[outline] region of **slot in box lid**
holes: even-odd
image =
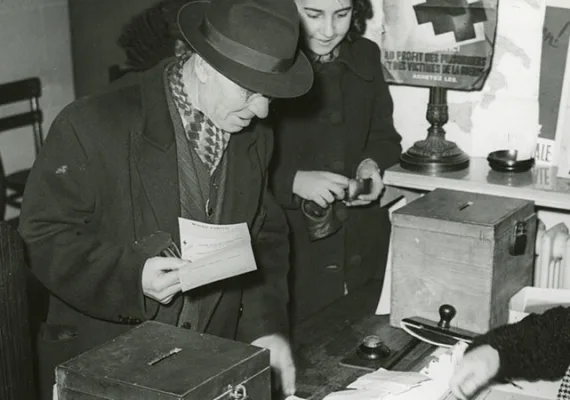
[[[393,212],[393,225],[417,229],[438,231],[456,235],[492,240],[503,235],[513,227],[513,221],[519,219],[523,220],[534,213],[534,202],[526,200],[444,189],[436,189]]]

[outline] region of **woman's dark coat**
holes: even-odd
[[[382,171],[396,163],[401,153],[400,136],[395,130],[392,119],[393,103],[388,87],[383,77],[378,46],[366,38],[342,42],[338,59],[331,63],[315,64],[315,84],[309,94],[299,99],[283,101],[275,104],[275,122],[276,148],[272,181],[272,188],[278,200],[285,209],[292,233],[292,272],[290,284],[293,318],[299,320],[313,313],[343,295],[345,282],[349,293],[373,278],[378,277],[379,294],[385,269],[390,232],[390,226],[387,210],[380,208],[378,201],[366,207],[345,208],[342,204],[335,213],[344,223],[344,227],[333,236],[313,242],[307,236],[305,219],[299,208],[299,200],[292,192],[293,179],[297,170],[323,170],[353,177],[360,162],[368,157],[375,160]]]

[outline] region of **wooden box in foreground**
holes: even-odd
[[[392,250],[391,325],[399,327],[402,318],[422,317],[436,322],[440,320],[438,309],[442,304],[449,304],[455,307],[457,314],[451,322],[451,326],[479,333],[508,322],[508,304],[510,297],[523,287],[532,285],[536,225],[537,221],[533,202],[524,200],[441,189],[437,189],[395,211],[393,215]]]
[[[271,400],[271,381],[268,351],[254,346],[195,332],[156,322],[146,322],[126,333],[57,367],[56,378],[58,400],[94,400],[98,399],[113,400],[232,400],[249,398],[263,400]]]

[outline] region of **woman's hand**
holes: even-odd
[[[330,172],[324,171],[297,171],[293,184],[293,192],[302,198],[317,203],[320,207],[325,208],[336,200],[340,200],[344,198],[346,190],[348,186],[349,179],[344,176]]]
[[[366,205],[377,200],[380,196],[384,188],[383,181],[377,163],[371,159],[365,159],[358,166],[356,174],[356,179],[366,179],[370,178],[372,180],[370,193],[365,194],[361,194],[354,200],[346,203],[347,206],[359,206]]]
[[[464,400],[468,399],[495,377],[499,369],[500,363],[499,353],[492,347],[488,345],[483,345],[465,354],[462,360],[458,365],[450,381],[450,390],[457,399]]]

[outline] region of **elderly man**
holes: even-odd
[[[39,336],[40,375],[44,394],[52,384],[55,365],[124,332],[149,319],[256,344],[271,350],[271,363],[286,394],[294,393],[294,367],[288,342],[287,303],[288,242],[286,220],[266,188],[267,168],[272,152],[272,131],[265,121],[270,99],[302,96],[312,85],[312,70],[305,56],[297,50],[299,22],[293,0],[213,0],[188,3],[179,12],[180,31],[194,52],[166,61],[143,73],[127,75],[103,93],[76,101],[64,109],[53,123],[46,142],[29,177],[21,217],[20,231],[27,245],[33,271],[51,293],[48,319]],[[214,224],[248,223],[258,269],[252,273],[220,281],[182,293],[177,271],[189,263],[178,258],[163,256],[167,247],[180,243],[178,217]]]

